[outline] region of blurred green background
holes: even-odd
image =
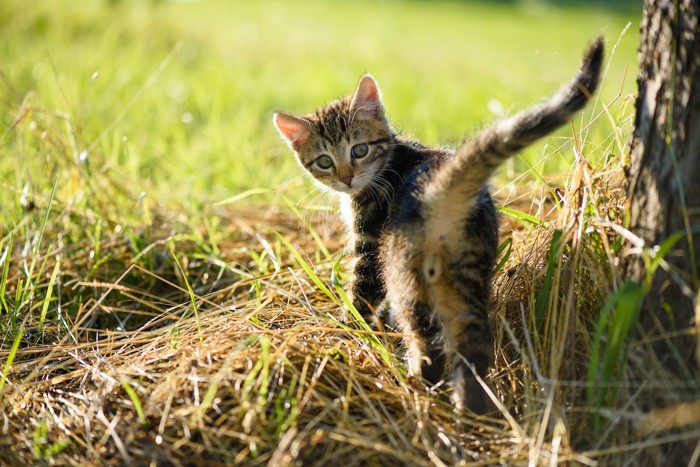
[[[46,199],[54,180],[63,199],[105,196],[118,212],[130,213],[143,195],[168,208],[193,211],[252,188],[286,189],[294,200],[302,198],[307,186],[299,179],[286,184],[300,173],[289,150],[280,140],[270,121],[274,109],[305,113],[352,91],[360,75],[371,71],[381,86],[390,121],[428,144],[453,144],[490,121],[541,99],[573,75],[588,41],[602,33],[608,41],[608,59],[618,38],[597,107],[589,107],[585,122],[615,98],[611,116],[595,126],[592,146],[604,147],[629,113],[626,96],[635,91],[636,55],[641,2],[441,1],[352,1],[266,0],[251,2],[206,0],[198,1],[141,1],[3,0],[0,4],[0,111],[2,141],[0,147],[0,215],[5,231],[22,217],[22,201]],[[538,161],[555,143],[547,141],[523,154],[507,171],[516,174]],[[570,149],[562,156],[550,157],[534,176],[566,172],[573,157]]]

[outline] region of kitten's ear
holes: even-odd
[[[380,119],[384,119],[384,110],[381,101],[381,95],[377,84],[373,77],[369,74],[365,74],[360,80],[352,99],[351,107],[351,113],[353,116],[366,117]]]
[[[298,151],[307,141],[310,135],[310,130],[308,124],[304,119],[288,114],[281,112],[276,112],[273,117],[273,121],[281,136],[293,149]]]

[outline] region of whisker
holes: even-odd
[[[308,194],[301,199],[301,200],[296,203],[296,206],[299,207],[300,206],[302,201],[307,200],[308,197],[312,194],[316,195],[315,196],[309,200],[303,205],[302,210],[301,212],[304,214],[309,210],[310,206],[314,204],[315,203],[317,199],[321,197],[323,193],[323,192],[319,190]]]

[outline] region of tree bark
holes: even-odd
[[[670,270],[656,269],[640,318],[643,331],[657,342],[656,348],[671,365],[687,369],[696,349],[689,333],[679,337],[675,331],[690,329],[695,313],[694,300],[698,290],[700,265],[700,152],[700,51],[698,15],[700,11],[700,0],[645,0],[641,28],[640,53],[640,69],[637,80],[639,93],[636,103],[635,127],[631,143],[630,165],[627,170],[630,230],[644,240],[646,249],[661,244],[676,232],[682,232],[682,237],[665,257]],[[630,254],[626,267],[628,276],[643,283],[648,272],[641,256],[637,251]]]

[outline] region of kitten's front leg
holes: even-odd
[[[384,222],[387,215],[388,205],[379,203],[370,196],[360,196],[351,199],[347,198],[341,205],[341,209],[345,218],[349,233],[348,251],[354,256],[354,263],[352,267],[352,277],[350,285],[351,297],[354,306],[367,323],[373,326],[378,325],[378,318],[376,313],[380,307],[386,295],[386,290],[382,276],[379,255],[379,244]]]
[[[370,242],[359,240],[354,246],[354,252],[356,257],[356,261],[353,270],[353,276],[351,284],[351,296],[353,304],[360,314],[370,325],[374,324],[377,317],[376,312],[384,299],[386,293],[384,284],[381,277],[378,253],[378,247],[376,242]]]

